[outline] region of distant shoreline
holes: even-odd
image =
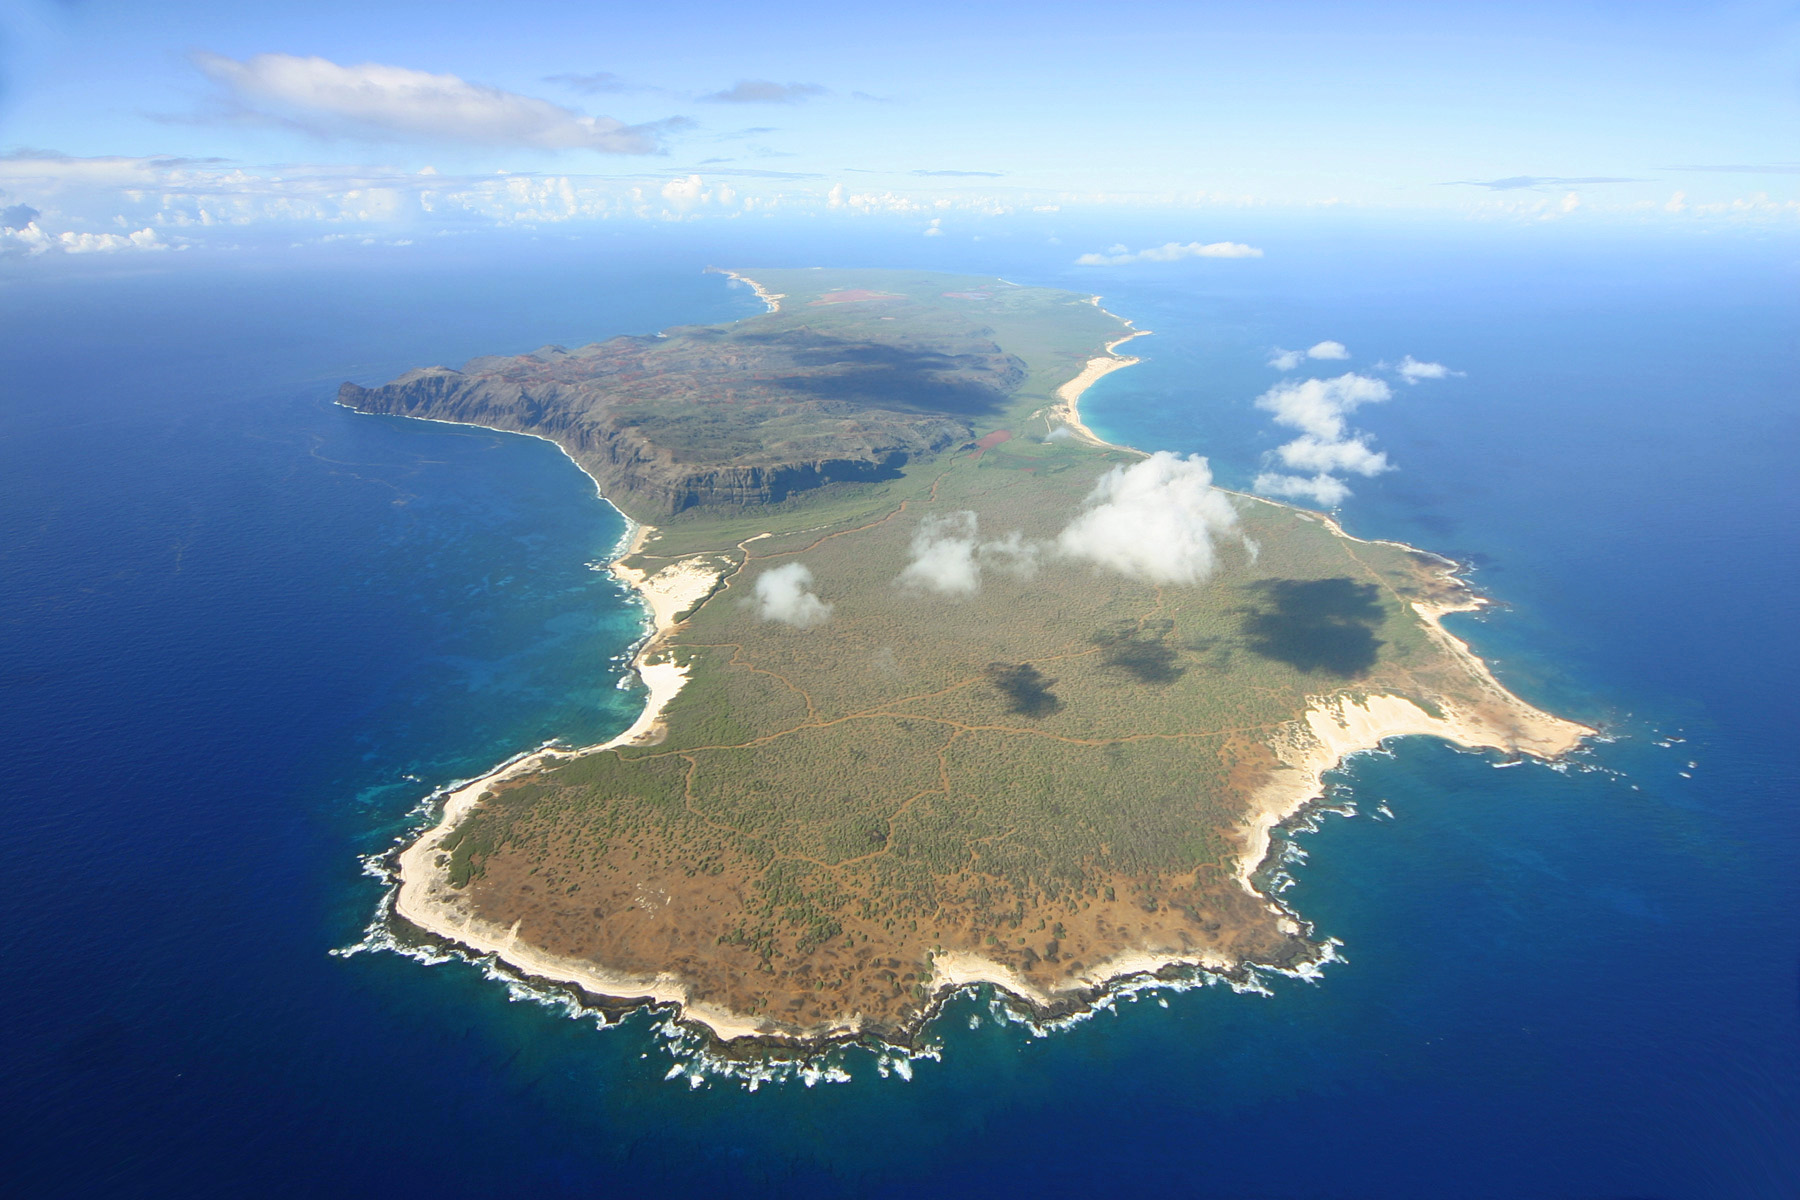
[[[780,302],[786,295],[772,292],[756,281],[736,271],[721,268],[709,267],[707,271],[723,275],[734,281],[750,287],[756,295],[766,306],[769,313],[780,312]]]

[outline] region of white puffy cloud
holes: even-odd
[[[1407,354],[1396,368],[1397,373],[1410,385],[1426,379],[1443,379],[1454,373],[1442,363],[1420,361]]]
[[[899,577],[901,585],[920,588],[948,596],[966,596],[977,592],[980,582],[980,569],[976,559],[977,516],[974,512],[965,510],[938,516],[928,516],[922,520],[912,540],[910,561]]]
[[[1393,391],[1385,381],[1351,372],[1332,378],[1284,382],[1266,391],[1255,403],[1273,414],[1277,423],[1299,431],[1301,436],[1277,448],[1274,453],[1289,470],[1313,473],[1309,476],[1266,472],[1258,476],[1252,488],[1267,495],[1311,499],[1326,507],[1336,506],[1351,493],[1335,472],[1372,476],[1392,468],[1385,454],[1374,450],[1363,435],[1349,430],[1346,417],[1361,405],[1389,400]]]
[[[1075,260],[1077,265],[1118,265],[1136,262],[1168,262],[1197,257],[1208,258],[1241,258],[1262,257],[1263,250],[1242,243],[1218,242],[1209,244],[1168,242],[1161,246],[1133,252],[1121,245],[1111,247],[1108,252],[1083,254]]]
[[[953,597],[972,595],[979,590],[984,568],[996,569],[1027,577],[1035,572],[1041,552],[1040,545],[1027,541],[1017,529],[1000,539],[979,540],[978,515],[965,509],[938,516],[927,516],[920,523],[911,543],[911,559],[896,581],[903,586]]]
[[[1194,584],[1208,577],[1216,567],[1215,539],[1236,535],[1237,514],[1228,497],[1214,486],[1207,460],[1195,454],[1184,458],[1163,450],[1133,465],[1115,467],[1099,481],[1084,503],[1084,510],[1061,532],[1055,547],[1064,556],[1156,583]]]
[[[1385,381],[1354,373],[1348,373],[1336,377],[1279,383],[1256,400],[1256,406],[1272,413],[1277,423],[1311,434],[1323,441],[1338,441],[1345,435],[1345,416],[1363,404],[1389,400],[1393,393]]]
[[[684,178],[670,180],[661,188],[661,195],[676,211],[684,211],[697,205],[709,198],[709,194],[705,190],[703,180],[698,174],[691,174]]]
[[[1329,442],[1308,433],[1278,448],[1277,453],[1285,466],[1297,470],[1321,473],[1344,472],[1373,476],[1389,469],[1389,464],[1384,453],[1373,450],[1361,436]]]
[[[209,52],[196,52],[192,59],[202,72],[231,91],[244,106],[321,134],[406,136],[490,145],[592,150],[609,153],[646,154],[658,150],[657,127],[631,126],[606,116],[587,116],[550,102],[455,77],[379,63],[342,65],[321,57],[263,53],[241,61]]]
[[[1283,372],[1295,370],[1305,359],[1326,360],[1345,360],[1351,356],[1343,343],[1332,340],[1324,340],[1305,350],[1287,350],[1277,347],[1270,353],[1269,365]]]
[[[814,575],[805,565],[797,562],[765,570],[757,579],[753,589],[753,598],[760,618],[784,623],[800,630],[815,628],[829,620],[833,605],[823,601],[811,591]]]
[[[1258,475],[1252,487],[1260,494],[1297,499],[1309,499],[1324,508],[1335,507],[1350,495],[1350,489],[1340,480],[1326,474],[1307,477],[1266,472]]]
[[[0,254],[17,257],[41,254],[51,250],[57,242],[33,221],[27,221],[21,228],[10,227],[0,228]]]

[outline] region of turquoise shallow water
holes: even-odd
[[[767,232],[711,244],[682,231],[570,248],[515,245],[300,264],[282,259],[8,282],[0,433],[4,686],[15,753],[4,881],[11,980],[0,1002],[11,1069],[1,1138],[32,1194],[508,1193],[1071,1194],[1149,1186],[1211,1196],[1785,1196],[1800,1177],[1800,927],[1790,677],[1794,434],[1791,251],[1767,244],[1656,248],[1469,230],[1437,241],[1364,227],[1306,239],[1270,226],[1263,261],[1084,274],[1043,241],[951,246]],[[1225,482],[1244,483],[1276,437],[1252,401],[1271,381],[1267,348],[1342,339],[1360,363],[1412,353],[1465,371],[1357,415],[1401,469],[1359,485],[1344,514],[1351,529],[1468,557],[1500,609],[1458,626],[1526,696],[1610,731],[1576,769],[1507,768],[1427,742],[1352,761],[1337,782],[1357,816],[1321,816],[1287,898],[1345,948],[1321,983],[1141,996],[1049,1038],[1003,1021],[981,996],[957,1001],[937,1028],[941,1057],[897,1068],[856,1053],[836,1063],[849,1082],[759,1087],[705,1075],[641,1015],[612,1030],[517,996],[470,966],[331,952],[358,940],[380,893],[358,861],[406,831],[428,790],[550,737],[604,737],[636,711],[618,664],[641,619],[596,563],[619,538],[620,519],[555,449],[528,439],[350,414],[329,404],[338,380],[380,381],[412,365],[754,313],[755,302],[698,271],[707,261],[932,264],[1104,292],[1109,306],[1157,332],[1133,345],[1146,361],[1097,385],[1085,409],[1102,433],[1142,446],[1209,453]]]

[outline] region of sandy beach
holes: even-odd
[[[651,632],[633,662],[648,692],[643,709],[631,726],[605,743],[574,749],[547,747],[513,757],[481,777],[458,786],[445,797],[438,823],[403,849],[398,858],[398,885],[392,911],[415,927],[481,954],[492,954],[528,976],[577,986],[600,997],[682,1005],[685,1016],[708,1027],[721,1040],[756,1035],[760,1028],[727,1011],[689,1003],[685,984],[669,973],[643,976],[609,971],[592,962],[559,957],[519,941],[517,924],[510,928],[476,918],[466,908],[463,895],[450,884],[443,841],[495,785],[549,767],[622,746],[652,744],[662,739],[664,711],[686,682],[687,668],[664,657],[663,644],[689,610],[711,593],[724,569],[705,556],[680,560],[651,575],[625,565],[625,559],[642,547],[655,530],[639,524],[620,556],[608,569],[638,592],[649,610]]]
[[[764,302],[769,312],[774,313],[780,311],[780,301],[785,299],[785,295],[771,292],[760,283],[738,272],[719,268],[711,269],[751,288],[760,300]]]
[[[1493,685],[1492,711],[1464,712],[1438,700],[1444,716],[1435,716],[1410,699],[1395,695],[1371,695],[1359,701],[1343,695],[1314,698],[1304,717],[1281,728],[1271,743],[1282,763],[1275,776],[1252,796],[1252,809],[1243,828],[1244,844],[1237,877],[1254,893],[1254,877],[1269,854],[1273,830],[1323,795],[1323,775],[1351,755],[1377,749],[1388,739],[1405,736],[1433,736],[1468,749],[1486,749],[1552,760],[1573,749],[1594,730],[1535,709],[1502,689],[1480,663],[1482,676]]]
[[[1113,371],[1137,364],[1141,359],[1116,354],[1117,347],[1150,331],[1134,331],[1108,344],[1106,354],[1089,359],[1081,372],[1077,376],[1058,388],[1056,394],[1058,402],[1051,411],[1053,417],[1087,443],[1098,446],[1111,445],[1086,426],[1079,413],[1080,396],[1099,379]]]

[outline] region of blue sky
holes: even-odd
[[[788,211],[915,221],[923,230],[1035,210],[1120,207],[1429,210],[1481,219],[1800,224],[1800,18],[1791,4],[1528,3],[1140,4],[814,4],[314,3],[303,6],[0,0],[0,203],[15,252],[61,248],[167,244],[278,227],[284,237],[352,231],[400,234],[461,225],[734,218]]]

